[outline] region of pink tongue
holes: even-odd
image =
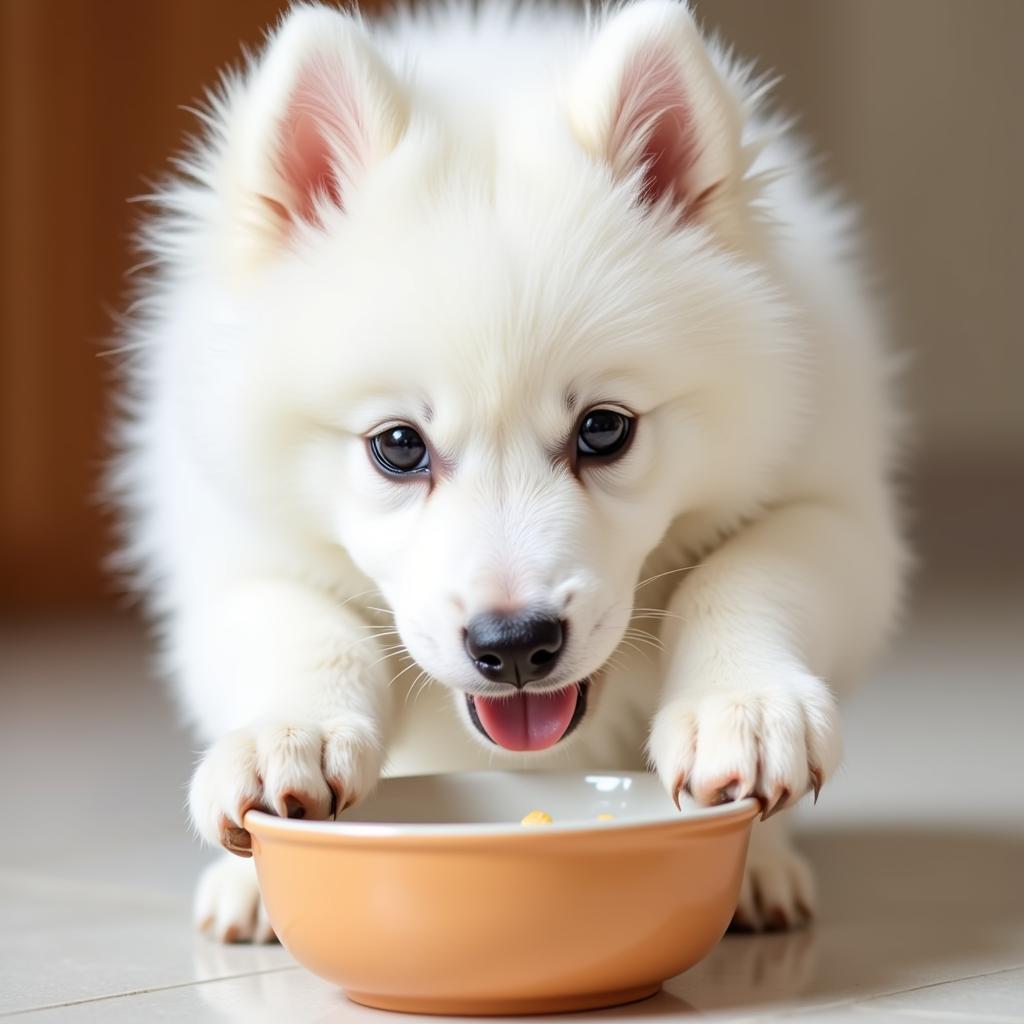
[[[568,728],[576,708],[579,689],[574,685],[554,692],[537,694],[522,691],[510,698],[474,698],[475,708],[481,724],[493,741],[504,748],[514,751],[536,751],[549,748],[560,740]]]

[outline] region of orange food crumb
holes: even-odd
[[[553,822],[551,815],[546,812],[538,810],[530,811],[521,821],[521,824],[525,826],[543,825],[547,825]]]

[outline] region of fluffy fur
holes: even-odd
[[[669,0],[646,0],[593,16],[551,7],[443,7],[373,25],[326,7],[295,7],[243,73],[227,78],[205,117],[207,132],[158,201],[145,241],[156,262],[131,332],[123,453],[115,474],[129,532],[124,554],[160,625],[164,664],[191,722],[210,747],[194,776],[189,803],[196,828],[208,840],[246,853],[240,815],[251,805],[324,817],[366,793],[382,771],[419,772],[489,766],[638,767],[648,762],[678,797],[709,804],[755,792],[775,811],[828,780],[841,756],[834,696],[858,677],[888,631],[897,609],[903,560],[887,472],[894,429],[881,334],[849,258],[848,218],[811,186],[804,159],[781,125],[759,112],[763,85],[701,38],[686,8]],[[568,641],[551,684],[593,678],[589,713],[573,736],[544,754],[514,755],[488,744],[470,725],[464,695],[485,686],[463,649],[464,622],[482,609],[542,602],[568,622]],[[774,820],[757,828],[738,918],[754,927],[795,923],[814,902],[809,874]],[[265,938],[253,873],[241,862],[214,866],[198,892],[197,918],[225,938]],[[634,443],[618,462],[573,472],[560,455],[581,411],[604,403],[636,414]],[[391,481],[370,464],[365,437],[393,421],[416,423],[436,453],[432,481]]]

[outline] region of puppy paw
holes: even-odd
[[[322,725],[296,724],[268,724],[229,733],[208,750],[193,776],[189,796],[189,809],[195,828],[203,838],[241,856],[251,856],[251,838],[243,826],[244,814],[255,807],[284,817],[330,819],[366,794],[378,779],[382,761],[381,747],[373,730],[354,726],[351,722],[329,722]]]
[[[808,923],[815,913],[816,895],[813,874],[809,864],[788,842],[759,841],[758,829],[770,827],[770,823],[764,827],[755,824],[739,899],[730,928],[735,931],[775,931],[788,930]]]
[[[251,861],[245,861],[233,856],[223,856],[203,870],[197,887],[194,904],[194,921],[197,929],[224,943],[266,943],[275,941],[276,937],[266,916],[258,886],[255,868]]]
[[[752,796],[760,798],[764,818],[795,802],[810,789],[816,794],[838,764],[840,749],[838,722],[834,700],[823,682],[806,673],[792,670],[781,673],[769,683],[691,689],[665,706],[655,717],[648,748],[652,763],[678,804],[681,796],[690,796],[700,805],[714,805]]]

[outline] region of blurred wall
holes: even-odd
[[[775,94],[782,109],[799,115],[799,129],[822,155],[823,174],[860,207],[879,290],[889,309],[894,344],[912,356],[906,381],[922,456],[931,460],[1024,459],[1024,335],[1022,309],[1024,218],[1024,70],[1020,54],[1024,30],[1024,1],[1006,0],[966,3],[947,0],[846,0],[752,3],[741,0],[704,0],[698,7],[707,25],[720,29],[741,54],[785,75]]]
[[[0,603],[17,607],[109,600],[112,589],[99,564],[110,543],[108,526],[94,497],[104,449],[105,392],[113,365],[102,353],[109,349],[114,313],[125,305],[124,273],[137,259],[129,244],[139,208],[126,202],[167,171],[167,158],[195,123],[181,105],[193,104],[223,65],[238,58],[240,41],[253,45],[283,4],[267,0],[0,0],[0,73],[2,80],[0,183],[0,577]]]
[[[180,105],[194,102],[222,65],[237,58],[240,41],[253,45],[282,5],[275,0],[0,0],[0,138],[0,509],[0,604],[17,608],[111,599],[99,565],[108,529],[92,497],[100,464],[111,313],[123,305],[123,273],[134,261],[129,242],[137,209],[125,202],[166,170],[166,159],[194,123]],[[1024,1],[996,0],[969,4],[951,0],[786,0],[703,0],[699,15],[736,44],[738,51],[785,75],[776,96],[823,155],[823,173],[861,207],[874,258],[871,265],[891,312],[894,340],[914,357],[906,386],[915,413],[918,457],[929,464],[1024,466],[1024,351],[1017,305],[1021,284],[1022,206],[1016,185],[1024,166],[1024,74],[1018,52],[1024,33]]]

